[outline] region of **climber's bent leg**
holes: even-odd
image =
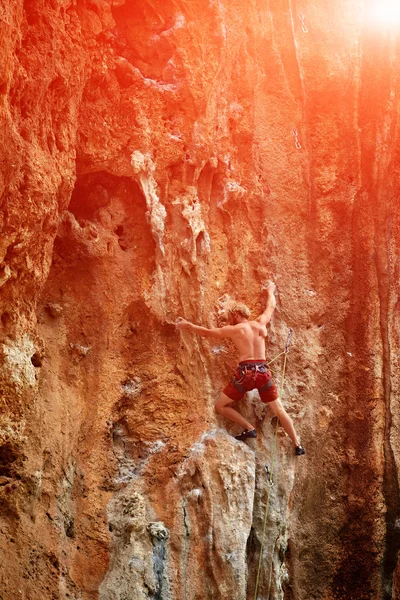
[[[288,435],[295,446],[296,447],[300,446],[300,440],[294,428],[293,421],[287,413],[281,403],[279,397],[277,400],[268,403],[273,413],[279,420],[281,424],[285,431]]]
[[[248,430],[255,430],[254,426],[247,421],[240,413],[231,406],[235,401],[222,392],[219,399],[215,405],[215,409],[218,414],[226,418],[231,421],[236,423],[244,427]]]

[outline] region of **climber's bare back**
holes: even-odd
[[[267,330],[265,325],[257,321],[248,321],[232,326],[225,327],[222,329],[230,329],[228,336],[234,343],[239,353],[239,362],[243,362],[247,360],[266,360],[265,344],[265,340],[267,336]]]

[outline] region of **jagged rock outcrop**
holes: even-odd
[[[400,225],[398,201],[399,127],[398,40],[393,33],[363,23],[361,6],[343,0],[289,3],[122,0],[17,0],[0,7],[0,155],[0,362],[1,413],[0,418],[0,599],[183,600],[253,597],[272,462],[274,422],[250,394],[240,408],[258,426],[258,441],[242,445],[229,435],[237,430],[215,416],[212,404],[236,362],[232,347],[175,331],[177,315],[208,325],[220,323],[227,295],[248,302],[253,315],[263,309],[265,281],[273,278],[278,286],[278,306],[271,325],[268,352],[272,358],[283,350],[289,326],[294,329],[283,399],[306,445],[307,456],[296,460],[288,440],[280,431],[258,597],[290,600],[397,599],[400,593],[399,535],[399,378],[398,263]],[[276,379],[280,380],[281,361],[276,362]]]

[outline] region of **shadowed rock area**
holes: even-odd
[[[263,600],[395,600],[400,599],[400,489],[399,335],[400,27],[367,20],[372,1],[269,0],[16,0],[0,3],[0,547],[0,600],[250,600],[254,598],[265,511],[270,497],[257,598]],[[213,404],[231,376],[236,359],[234,348],[220,340],[206,340],[174,327],[178,315],[208,327],[223,325],[224,305],[230,297],[247,303],[254,317],[265,309],[267,280],[276,281],[278,303],[269,331],[267,354],[272,359],[284,350],[289,327],[293,329],[282,398],[308,453],[298,458],[282,429],[278,430],[276,456],[273,460],[275,420],[254,394],[247,394],[239,409],[257,428],[259,437],[244,444],[233,439],[239,429],[216,415]],[[272,365],[278,385],[282,380],[283,356]]]

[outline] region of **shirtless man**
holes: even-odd
[[[269,404],[273,413],[277,417],[293,443],[296,455],[304,455],[305,451],[295,430],[291,419],[283,407],[279,398],[277,386],[273,384],[271,374],[266,365],[265,341],[267,336],[266,326],[270,321],[276,305],[275,292],[275,284],[270,282],[267,289],[268,298],[266,308],[262,314],[254,320],[249,320],[250,312],[246,305],[236,302],[228,311],[228,319],[229,325],[219,328],[210,329],[193,324],[179,317],[176,323],[178,329],[186,329],[203,337],[229,338],[233,341],[239,353],[239,363],[233,379],[225,388],[215,406],[216,412],[230,420],[246,428],[236,439],[256,438],[257,434],[254,426],[250,423],[233,407],[234,403],[239,401],[247,391],[258,389],[262,401]]]

